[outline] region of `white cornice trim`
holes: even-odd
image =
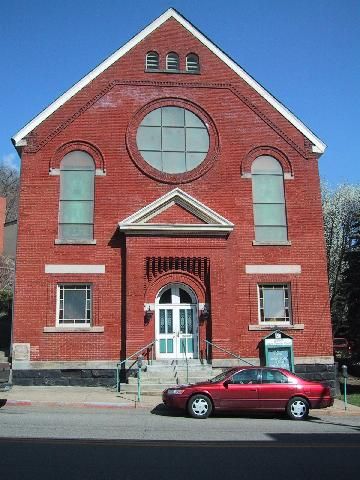
[[[128,42],[105,60],[46,108],[12,137],[14,145],[18,147],[23,145],[22,139],[68,100],[114,63],[170,18],[174,18],[187,30],[205,46],[211,51],[255,90],[270,104],[301,132],[313,143],[313,152],[321,154],[325,151],[326,145],[303,123],[290,111],[244,70],[181,15],[175,10],[170,8],[136,35]]]
[[[140,232],[170,234],[175,233],[182,234],[187,233],[194,234],[209,233],[217,234],[228,233],[232,231],[234,226],[231,222],[190,195],[179,188],[176,188],[157,199],[123,220],[118,224],[120,230],[135,233]],[[165,224],[147,223],[152,219],[175,204],[180,206],[201,220],[206,223],[192,224]]]

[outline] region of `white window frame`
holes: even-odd
[[[146,55],[146,62],[145,66],[146,70],[150,70],[154,71],[159,70],[159,56],[158,52],[154,51],[149,51]],[[156,57],[156,61],[155,63],[155,59]],[[156,67],[155,65],[156,63]]]
[[[166,57],[166,70],[172,72],[178,72],[180,69],[180,60],[179,55],[175,52],[169,52]],[[176,67],[176,68],[173,67],[177,66]]]
[[[200,66],[199,57],[198,55],[194,53],[191,53],[186,56],[186,71],[192,73],[199,73],[200,71]],[[190,58],[192,57],[196,58],[196,62],[195,62]]]
[[[292,325],[292,312],[291,291],[291,287],[290,283],[264,283],[257,284],[258,308],[258,319],[259,325]],[[288,310],[288,317],[283,320],[279,319],[268,321],[265,320],[265,311],[264,314],[264,320],[262,320],[262,310],[264,310],[264,305],[261,305],[261,300],[263,303],[263,295],[261,296],[261,290],[265,288],[270,289],[287,291],[288,306],[286,306],[284,294],[284,308]]]
[[[93,305],[92,307],[93,299],[93,285],[90,283],[75,282],[71,283],[64,283],[66,282],[57,284],[56,314],[56,326],[63,328],[90,328],[93,324]],[[90,319],[84,318],[85,322],[75,322],[75,318],[73,322],[65,322],[61,321],[60,316],[60,292],[62,288],[66,287],[70,287],[72,286],[82,286],[85,290],[89,289],[90,293]],[[63,299],[64,301],[64,294]]]

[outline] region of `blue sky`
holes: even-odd
[[[320,175],[334,185],[341,182],[360,183],[360,160],[355,139],[360,137],[359,119],[360,105],[360,0],[233,0],[135,0],[5,0],[0,2],[0,83],[0,161],[18,166],[18,157],[9,139],[51,102],[168,8],[173,6],[244,68],[250,74],[293,112],[329,146],[320,160]]]

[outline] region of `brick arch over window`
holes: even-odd
[[[194,292],[197,298],[199,303],[206,303],[206,291],[205,287],[201,281],[193,275],[183,271],[171,271],[163,274],[150,283],[145,293],[145,299],[144,303],[153,304],[160,290],[167,285],[175,283],[183,284],[191,288]]]
[[[249,152],[246,155],[243,159],[240,166],[241,170],[240,173],[242,176],[246,176],[251,175],[251,170],[252,164],[256,158],[263,155],[267,155],[273,157],[278,160],[282,167],[284,173],[284,177],[293,177],[293,167],[287,156],[283,152],[278,149],[274,147],[266,146],[261,146],[253,149]]]
[[[65,144],[58,148],[53,156],[50,160],[49,171],[60,169],[60,165],[61,161],[65,155],[73,151],[83,151],[87,153],[91,156],[94,161],[96,170],[100,170],[105,173],[105,163],[104,158],[102,154],[98,148],[91,143],[79,140],[77,140]]]

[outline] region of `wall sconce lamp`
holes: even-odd
[[[144,323],[147,324],[151,321],[152,317],[154,312],[150,309],[150,305],[149,305],[147,310],[146,311],[144,315]]]
[[[208,320],[210,315],[210,312],[207,305],[205,304],[203,308],[200,312],[200,316],[202,320]]]

